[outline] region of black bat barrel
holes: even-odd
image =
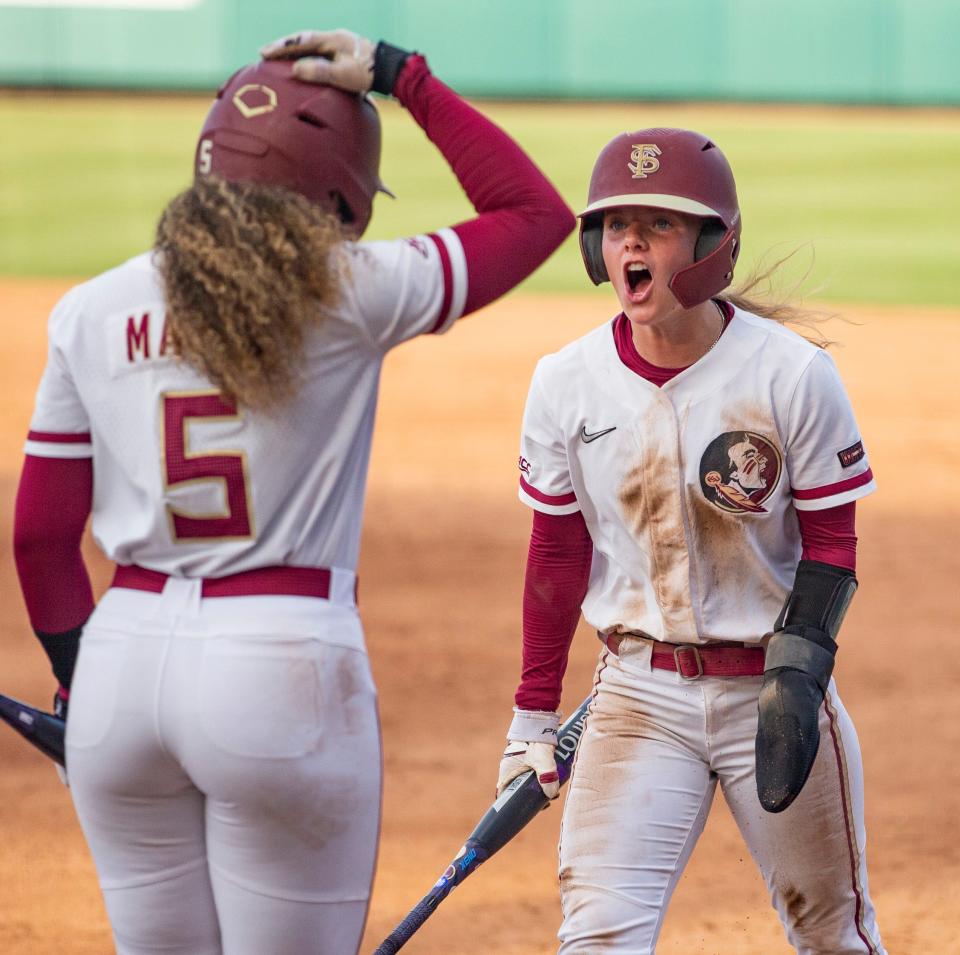
[[[506,790],[483,816],[467,840],[468,847],[471,843],[485,848],[487,858],[495,853],[514,837],[541,811],[548,808],[550,802],[545,795],[534,773],[529,771],[518,778],[518,785]],[[508,797],[508,810],[503,812],[504,796]]]
[[[467,840],[467,846],[474,845],[482,848],[484,860],[493,855],[526,826],[539,812],[548,807],[550,802],[545,795],[533,771],[527,771],[509,784],[481,819]],[[587,698],[570,718],[560,727],[555,755],[560,784],[564,784],[569,777],[576,748],[583,731],[588,706],[592,698]]]
[[[0,693],[0,718],[41,752],[61,765],[65,766],[65,720],[4,695]]]
[[[432,914],[447,895],[479,866],[508,842],[541,811],[549,806],[549,801],[543,792],[534,772],[530,770],[511,781],[476,826],[455,858],[428,894],[424,896],[376,950],[374,955],[395,955]],[[577,710],[559,729],[555,757],[561,786],[569,779],[576,750],[584,728],[588,707],[592,697],[588,697]]]

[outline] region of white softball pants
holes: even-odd
[[[67,762],[74,804],[94,859],[119,955],[348,955],[358,950],[368,906],[378,840],[381,791],[381,754],[376,699],[356,606],[308,597],[255,596],[200,599],[198,581],[169,580],[162,594],[109,589],[86,627],[71,695],[67,732]]]
[[[618,656],[604,650],[597,670],[597,685],[566,800],[560,845],[560,880],[563,921],[559,934],[561,955],[595,955],[600,952],[646,955],[654,952],[668,902],[703,829],[718,781],[747,845],[764,878],[791,945],[803,955],[884,955],[867,883],[861,755],[855,731],[832,682],[820,715],[821,744],[811,775],[796,802],[781,814],[765,813],[756,795],[754,750],[760,677],[703,677],[689,682],[673,672],[650,669],[650,641],[625,637]]]

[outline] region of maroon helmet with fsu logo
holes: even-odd
[[[714,296],[730,284],[740,245],[741,219],[733,175],[725,156],[707,136],[685,129],[655,128],[620,134],[605,146],[595,163],[589,187],[587,207],[580,214],[580,246],[588,274],[595,285],[609,280],[602,256],[603,211],[614,207],[639,206],[667,209],[699,216],[704,220],[696,246],[694,263],[676,272],[669,280],[669,287],[681,305],[688,309]]]
[[[215,175],[234,182],[253,182],[288,187],[337,215],[354,234],[361,235],[370,220],[373,198],[377,191],[389,192],[379,178],[381,141],[379,116],[372,102],[364,96],[296,80],[292,74],[292,61],[263,61],[243,68],[230,77],[219,90],[201,131],[195,157],[196,175]]]

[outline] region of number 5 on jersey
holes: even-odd
[[[218,391],[165,392],[162,396],[162,432],[161,436],[165,491],[187,485],[220,485],[224,509],[213,513],[188,512],[170,503],[166,506],[172,537],[176,542],[248,539],[254,535],[253,519],[249,503],[247,458],[243,450],[222,450],[190,453],[190,427],[192,421],[235,421],[240,419],[235,403],[228,400]]]

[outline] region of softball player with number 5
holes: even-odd
[[[220,90],[199,138],[194,185],[167,206],[154,250],[69,291],[50,317],[48,363],[39,389],[17,501],[15,551],[28,611],[68,701],[67,764],[73,797],[96,867],[120,955],[344,955],[358,950],[368,905],[380,822],[381,756],[376,699],[354,596],[362,506],[381,361],[388,350],[420,334],[445,332],[459,318],[496,299],[537,267],[573,228],[573,216],[553,187],[511,139],[432,76],[423,57],[339,31],[297,35],[266,48],[267,61],[238,71]],[[408,239],[361,243],[379,180],[380,128],[369,90],[395,95],[448,160],[478,214],[465,223]],[[113,583],[95,610],[79,544],[91,511],[94,538],[117,566]]]
[[[739,251],[741,221],[734,179],[725,157],[709,138],[687,130],[647,129],[613,138],[597,159],[579,228],[582,254],[592,282],[611,281],[623,311],[612,321],[540,361],[533,377],[523,422],[519,497],[534,510],[523,606],[523,671],[497,787],[532,767],[549,797],[558,794],[553,752],[562,677],[580,610],[603,641],[593,696],[566,803],[560,842],[561,954],[615,952],[643,955],[654,952],[667,904],[704,825],[718,781],[792,944],[802,955],[883,955],[867,883],[862,771],[858,740],[831,677],[840,624],[856,588],[854,507],[875,485],[857,425],[834,364],[825,351],[783,326],[808,316],[794,307],[765,305],[746,296],[755,283],[725,296]]]

